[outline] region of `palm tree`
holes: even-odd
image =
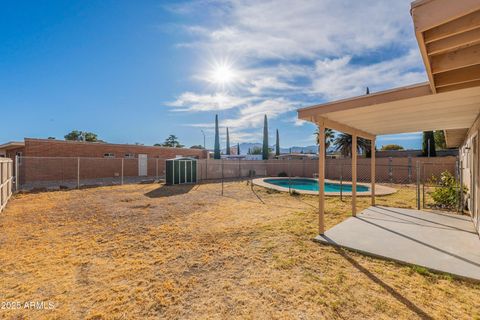
[[[352,152],[352,136],[348,134],[343,133],[339,133],[334,142],[335,146],[335,151],[340,151],[341,154],[346,157],[351,156]],[[357,138],[357,152],[362,152],[362,151],[366,153],[370,148],[370,141],[366,139],[361,138]]]
[[[334,141],[335,136],[333,130],[328,128],[326,128],[325,131],[325,147],[327,151],[328,149]],[[316,144],[319,145],[319,134],[318,127],[315,133],[316,137]]]

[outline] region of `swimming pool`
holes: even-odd
[[[297,178],[292,178],[289,180],[288,178],[282,179],[274,178],[276,179],[270,179],[269,178],[262,180],[266,183],[285,188],[289,188],[298,190],[313,191],[317,191],[318,193],[319,188],[317,179]],[[339,183],[325,182],[325,193],[332,192],[338,193],[342,191],[347,193],[352,191],[352,185],[344,183],[342,184]],[[362,185],[356,185],[356,192],[367,192],[370,190],[369,187]]]

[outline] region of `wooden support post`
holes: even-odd
[[[352,138],[352,149],[351,154],[352,160],[351,158],[352,170],[352,216],[356,216],[356,197],[357,175],[357,137],[356,133],[353,133]]]
[[[371,141],[371,205],[375,207],[375,186],[376,180],[375,182],[376,176],[376,151],[375,147],[376,139],[375,136]]]
[[[319,170],[318,174],[319,196],[319,234],[324,234],[325,230],[324,218],[325,210],[325,190],[324,190],[325,172],[325,127],[323,123],[319,123],[318,127],[319,137]]]

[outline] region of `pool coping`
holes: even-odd
[[[264,177],[262,178],[257,178],[252,180],[252,183],[255,185],[279,191],[285,192],[289,192],[289,188],[274,185],[264,181],[264,180],[269,179],[288,179],[288,177]],[[396,189],[382,185],[376,184],[375,187],[375,195],[378,196],[389,195],[398,191]],[[301,194],[318,195],[318,191],[306,190],[292,189]],[[371,196],[371,191],[369,190],[367,191],[357,191],[357,196]],[[341,192],[325,192],[325,196],[339,196]],[[313,180],[317,181],[318,179],[306,177],[292,177],[292,179],[304,179]],[[338,180],[325,179],[325,182],[330,183],[335,183],[339,184],[341,182]],[[361,186],[365,186],[370,188],[371,184],[369,183],[365,183],[357,182],[357,185]],[[351,191],[345,191],[341,194],[348,196],[352,194]],[[350,184],[350,182],[347,183]]]

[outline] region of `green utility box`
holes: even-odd
[[[197,182],[197,159],[193,158],[185,157],[180,157],[173,159],[167,159],[166,164],[165,177],[167,185],[182,184],[189,184]]]

